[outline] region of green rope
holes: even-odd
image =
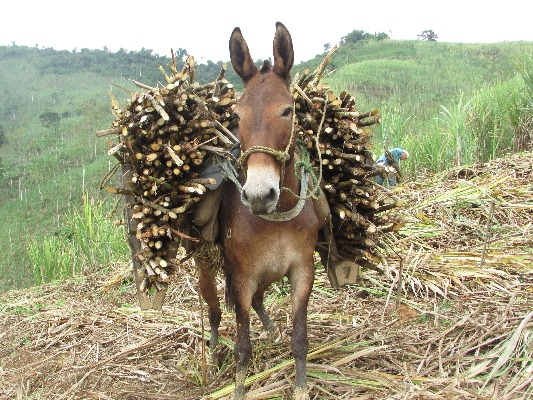
[[[300,160],[294,162],[294,167],[296,176],[302,181],[303,176],[301,175],[304,171],[310,176],[312,181],[311,188],[306,196],[307,197],[312,197],[313,199],[317,199],[320,192],[319,185],[319,179],[316,175],[313,168],[309,152],[308,152],[304,142],[298,138],[297,142],[298,150],[300,156]],[[301,170],[301,173],[298,172]],[[292,193],[288,188],[288,190]]]

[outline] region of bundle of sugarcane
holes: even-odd
[[[205,185],[214,183],[212,178],[199,178],[207,152],[222,154],[238,142],[230,131],[237,126],[237,120],[233,112],[236,94],[232,85],[224,77],[226,68],[224,64],[216,81],[203,85],[194,82],[194,59],[189,56],[181,72],[177,70],[175,62],[169,65],[170,75],[160,66],[167,83],[165,87],[155,88],[133,81],[143,92],[132,94],[126,106],[121,108],[115,98],[111,96],[112,111],[116,117],[112,128],[97,132],[98,136],[118,134],[119,143],[110,148],[109,153],[118,159],[120,165],[127,165],[131,175],[122,188],[106,187],[110,193],[126,195],[132,202],[126,206],[132,209],[131,220],[126,222],[134,231],[142,250],[135,255],[143,265],[146,287],[159,282],[168,282],[173,260],[167,260],[169,243],[175,237],[183,234],[175,229],[183,221],[187,222],[188,216],[193,207],[207,190]],[[107,184],[108,179],[104,179],[102,186]]]
[[[374,164],[369,126],[380,123],[380,116],[377,108],[367,112],[358,112],[355,107],[355,100],[346,90],[336,96],[326,85],[321,83],[322,75],[335,49],[334,47],[318,69],[310,74],[307,70],[293,82],[298,120],[299,137],[304,140],[307,148],[311,151],[314,168],[321,179],[321,185],[329,202],[332,218],[333,230],[339,251],[343,257],[357,261],[361,265],[374,266],[385,260],[378,245],[382,233],[398,230],[401,226],[399,215],[385,212],[402,205],[402,201],[388,191],[383,191],[374,184],[372,177],[381,172]]]

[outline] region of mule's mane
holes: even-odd
[[[269,72],[272,68],[272,66],[269,60],[264,60],[263,63],[262,68],[261,66],[260,73],[263,74]]]

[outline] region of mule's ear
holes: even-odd
[[[294,62],[294,53],[291,35],[285,26],[280,22],[276,22],[276,32],[273,45],[274,63],[274,71],[283,78],[290,81],[290,72]]]
[[[230,38],[229,44],[230,56],[233,67],[235,71],[241,78],[245,84],[253,77],[258,70],[254,63],[249,51],[247,44],[242,35],[240,28],[236,27],[233,31]]]

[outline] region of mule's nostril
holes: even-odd
[[[277,192],[276,192],[275,188],[271,188],[269,191],[267,198],[270,201],[272,201],[276,199]]]

